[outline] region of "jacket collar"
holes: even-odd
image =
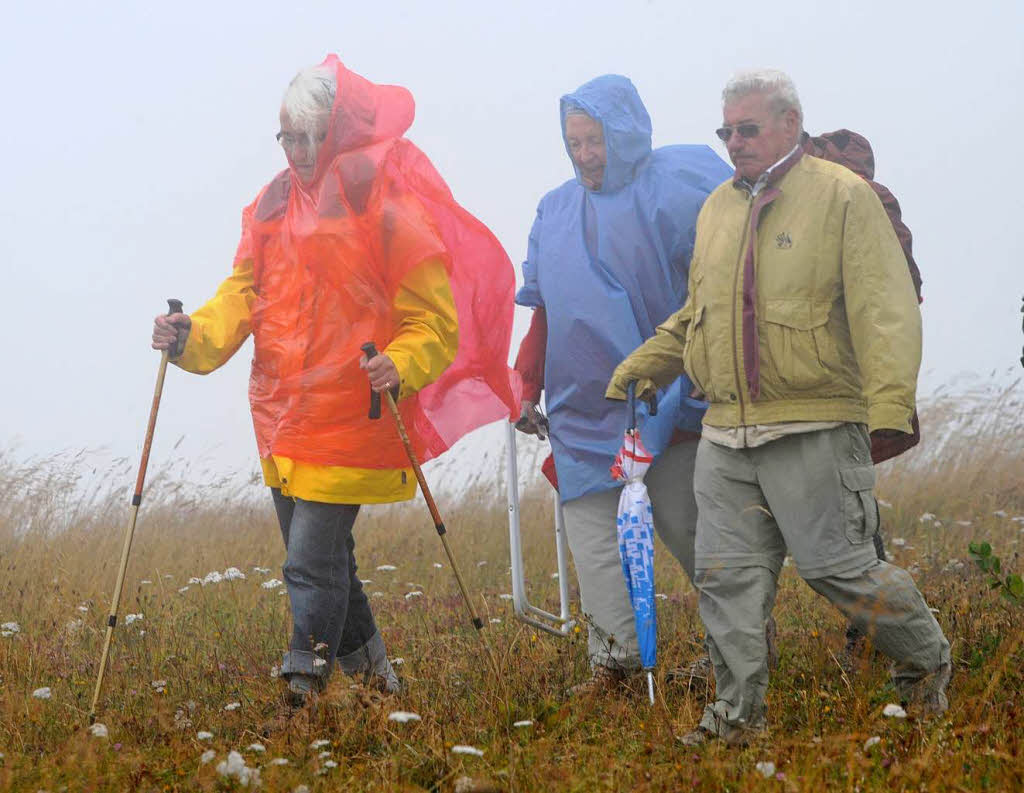
[[[763,172],[752,184],[738,175],[734,175],[733,184],[735,188],[745,190],[753,197],[766,187],[775,185],[791,170],[802,157],[804,152],[801,144],[799,141],[794,148],[781,159]]]

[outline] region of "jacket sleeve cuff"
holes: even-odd
[[[870,432],[881,429],[891,429],[898,430],[907,434],[912,434],[911,418],[913,414],[913,408],[897,403],[879,403],[868,406],[868,428]]]

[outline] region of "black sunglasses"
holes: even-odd
[[[761,131],[762,125],[754,123],[744,123],[734,126],[726,126],[716,129],[715,134],[723,143],[728,143],[731,138],[734,131],[739,134],[742,138],[747,139],[757,137]]]

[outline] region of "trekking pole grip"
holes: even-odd
[[[183,313],[183,304],[181,300],[173,298],[167,300],[169,310],[168,312],[168,316],[179,313]]]
[[[370,386],[370,406],[368,418],[372,420],[380,419],[381,415],[381,395]],[[374,342],[370,341],[361,345],[361,349],[366,356],[368,361],[377,356],[378,352]]]

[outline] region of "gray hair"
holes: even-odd
[[[336,73],[331,67],[322,65],[307,68],[301,71],[293,78],[285,92],[282,102],[282,107],[292,123],[312,136],[316,133],[319,122],[325,113],[329,114],[332,109],[337,89]]]
[[[773,111],[780,114],[790,109],[795,110],[801,123],[803,122],[803,114],[801,104],[794,84],[790,77],[782,71],[771,69],[758,69],[738,72],[731,77],[722,92],[723,106],[737,99],[753,93],[765,94],[768,98]]]

